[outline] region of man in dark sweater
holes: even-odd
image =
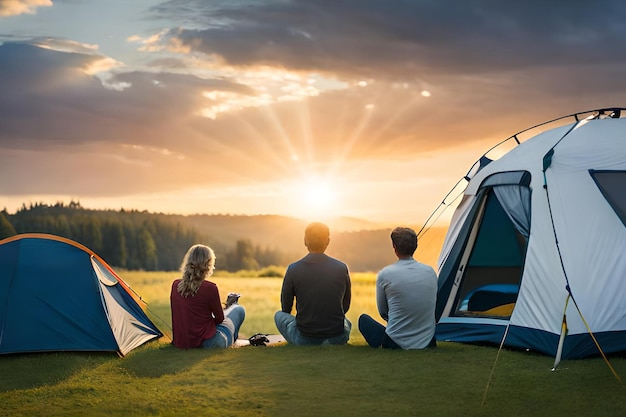
[[[311,223],[305,230],[304,242],[309,252],[305,257],[293,263],[287,268],[283,282],[281,294],[281,310],[275,314],[275,322],[278,330],[288,342],[296,345],[347,344],[352,325],[345,315],[351,304],[351,283],[348,268],[343,262],[328,256],[324,253],[330,242],[329,228],[323,223]],[[296,316],[291,315],[295,297],[296,303]]]

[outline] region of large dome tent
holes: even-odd
[[[461,342],[484,342],[531,350],[562,358],[577,358],[626,350],[626,118],[622,118],[625,109],[611,108],[579,113],[550,121],[514,135],[503,142],[513,141],[516,146],[497,159],[481,157],[464,179],[466,187],[452,217],[439,259],[439,285],[436,315],[438,340]],[[519,134],[544,130],[521,143]]]

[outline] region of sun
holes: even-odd
[[[303,192],[304,192],[305,201],[310,204],[322,208],[328,207],[332,204],[334,197],[334,192],[329,184],[317,181],[316,182],[312,182],[307,185]]]
[[[323,178],[311,177],[305,179],[299,186],[299,198],[300,212],[301,216],[311,219],[316,218],[320,219],[323,218],[334,217],[338,214],[339,202],[338,193],[334,186],[332,181]]]

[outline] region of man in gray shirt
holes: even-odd
[[[275,314],[275,323],[279,331],[289,343],[298,345],[335,344],[344,344],[348,342],[352,325],[345,315],[351,304],[351,283],[347,265],[340,261],[329,256],[324,253],[330,241],[329,227],[322,223],[311,223],[305,230],[304,242],[309,252],[306,256],[290,265],[286,271],[281,292],[281,310]],[[295,297],[296,315],[291,315]]]
[[[391,234],[392,244],[399,261],[382,269],[378,274],[376,282],[376,297],[378,310],[381,316],[387,323],[387,328],[366,314],[360,315],[358,326],[368,344],[373,347],[412,349],[421,349],[435,345],[435,309],[437,294],[437,276],[432,267],[416,261],[412,256],[417,248],[417,235],[413,229],[401,227],[396,227]]]

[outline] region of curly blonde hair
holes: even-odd
[[[197,244],[190,247],[183,259],[181,266],[182,278],[177,287],[178,292],[182,297],[196,296],[202,281],[213,273],[215,266],[215,256],[214,251],[209,247],[201,244]]]

